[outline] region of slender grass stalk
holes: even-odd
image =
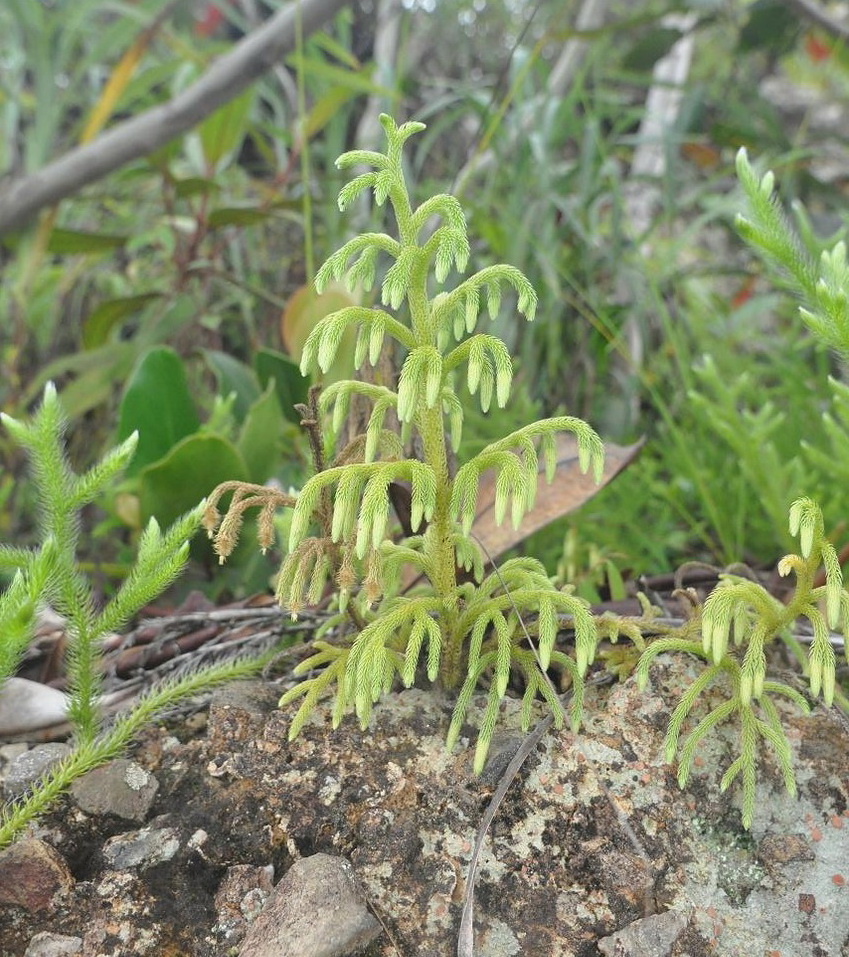
[[[24,422],[3,414],[0,418],[9,433],[29,454],[41,511],[41,545],[32,550],[0,545],[0,570],[14,571],[10,585],[0,596],[0,684],[14,673],[33,634],[38,607],[48,605],[64,616],[68,623],[68,671],[70,690],[68,717],[75,733],[71,755],[33,787],[27,797],[0,812],[0,848],[13,840],[27,824],[36,819],[78,776],[121,753],[144,725],[179,701],[230,679],[244,676],[260,669],[268,658],[229,662],[200,670],[156,688],[110,726],[105,728],[99,705],[103,674],[101,640],[126,622],[166,588],[178,576],[188,558],[189,540],[199,527],[205,502],[179,519],[164,533],[153,519],[141,535],[136,562],[118,591],[102,608],[98,608],[92,584],[76,556],[81,530],[80,509],[97,498],[128,464],[138,443],[135,433],[83,474],[75,474],[65,454],[62,438],[66,422],[56,389],[49,383],[41,405],[30,421]]]

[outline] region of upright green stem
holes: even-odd
[[[34,422],[35,438],[31,453],[42,484],[44,507],[43,527],[45,535],[50,534],[57,545],[54,601],[58,611],[68,617],[70,638],[68,668],[71,690],[69,712],[79,741],[91,741],[100,727],[96,700],[101,685],[97,664],[99,652],[90,629],[94,613],[90,591],[76,564],[76,550],[78,535],[76,511],[73,501],[79,482],[67,463],[61,446],[62,418],[58,405],[52,402],[43,405]]]
[[[459,615],[456,574],[456,554],[452,537],[453,525],[450,514],[451,480],[448,468],[443,417],[441,408],[437,406],[423,411],[419,419],[424,451],[425,462],[433,469],[436,480],[436,503],[433,516],[425,538],[425,551],[432,574],[431,584],[443,607],[441,627],[444,644],[440,672],[440,682],[451,690],[458,686],[462,677],[461,642],[457,637],[456,628]]]
[[[459,686],[462,676],[461,643],[455,634],[459,615],[456,574],[456,554],[452,537],[453,525],[450,514],[451,480],[448,464],[444,417],[440,400],[431,408],[422,409],[416,416],[416,424],[422,440],[424,462],[433,470],[436,487],[436,504],[425,539],[424,548],[432,574],[431,584],[443,607],[441,626],[444,644],[439,676],[443,686],[452,689]],[[423,253],[411,277],[407,297],[410,314],[410,326],[417,346],[436,345],[436,337],[431,320],[431,307],[427,292],[428,258]],[[421,251],[412,221],[412,212],[406,189],[400,188],[392,191],[391,196],[402,246],[413,246]]]

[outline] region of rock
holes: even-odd
[[[356,881],[346,860],[323,853],[296,861],[275,889],[270,900],[249,931],[240,951],[241,957],[346,957],[359,953],[381,934],[381,926],[368,910],[362,890]]]
[[[78,878],[57,911],[28,912],[0,906],[0,941],[10,957],[20,957],[37,930],[83,936],[85,954],[149,953],[215,957],[246,950],[251,918],[270,889],[270,869],[281,878],[275,899],[297,878],[301,860],[324,854],[348,860],[387,932],[367,945],[367,957],[440,957],[455,953],[468,865],[476,830],[519,735],[520,701],[503,702],[493,763],[479,779],[471,774],[474,728],[471,720],[453,754],[443,748],[453,701],[435,692],[411,689],[381,699],[365,732],[349,717],[333,732],[326,707],[317,711],[294,742],[287,741],[293,710],[258,710],[243,721],[223,714],[212,740],[192,739],[165,749],[154,742],[176,732],[153,727],[141,752],[156,763],[158,817],[144,830],[115,836],[116,818],[84,815],[65,801],[42,824]],[[602,945],[636,950],[648,940],[666,957],[756,957],[778,947],[788,955],[849,953],[849,910],[844,903],[849,855],[849,751],[845,727],[836,715],[820,707],[807,717],[778,701],[797,773],[798,799],[787,795],[768,747],[760,753],[755,819],[750,833],[741,828],[738,787],[722,794],[718,784],[738,748],[736,725],[723,725],[699,745],[690,784],[682,791],[662,754],[667,719],[699,668],[693,661],[680,656],[659,658],[644,693],[631,678],[611,688],[588,687],[582,733],[548,731],[510,787],[483,847],[474,914],[475,957],[598,957]],[[481,696],[469,718],[480,718]]]
[[[840,879],[849,855],[849,760],[842,724],[823,710],[808,717],[783,709],[798,772],[799,800],[788,797],[766,751],[761,764],[756,818],[751,834],[741,828],[738,789],[722,795],[718,783],[737,745],[732,726],[703,741],[690,785],[682,792],[662,754],[667,717],[697,672],[693,662],[680,658],[660,661],[652,671],[653,687],[642,693],[631,679],[612,689],[587,689],[586,726],[580,735],[550,732],[511,787],[484,848],[476,901],[476,953],[493,957],[513,952],[532,957],[592,954],[600,940],[628,927],[634,940],[666,923],[639,923],[654,911],[681,933],[667,944],[671,955],[755,953],[782,939],[790,952],[803,952],[816,939],[825,953],[838,953],[849,937],[849,912],[840,907]],[[471,727],[456,754],[445,753],[443,739],[452,704],[431,692],[410,689],[377,704],[371,728],[364,732],[350,719],[332,733],[322,712],[311,718],[295,743],[285,741],[292,710],[269,715],[261,737],[239,746],[240,774],[221,780],[233,797],[233,817],[246,816],[257,798],[248,798],[245,782],[262,780],[260,804],[277,842],[285,841],[293,856],[323,850],[349,857],[369,896],[408,951],[427,957],[454,952],[467,864],[477,824],[497,782],[471,776]],[[520,702],[510,700],[502,706],[501,727],[506,732],[519,726]],[[817,901],[810,915],[799,910],[800,890]],[[771,834],[793,850],[785,862],[780,861]]]
[[[43,729],[64,724],[67,720],[68,698],[64,693],[43,683],[13,676],[6,679],[0,687],[0,738],[10,738],[16,735],[31,734]]]
[[[23,838],[0,853],[0,904],[16,905],[32,913],[49,909],[56,893],[70,889],[74,882],[64,858],[49,845],[39,839]]]
[[[259,915],[273,891],[273,866],[258,867],[247,865],[236,865],[229,867],[215,895],[215,903],[217,919],[217,931],[225,941],[242,938],[249,924],[253,923]]]
[[[278,692],[266,682],[258,680],[243,680],[222,685],[214,690],[210,704],[208,726],[208,736],[213,752],[226,743],[229,748],[236,742],[250,740],[258,735],[267,716],[274,708],[280,696]]]
[[[5,792],[8,797],[14,797],[21,795],[54,766],[70,754],[72,749],[67,745],[60,743],[48,743],[31,748],[16,758],[9,766],[6,772],[4,783]]]
[[[109,839],[103,847],[103,858],[113,870],[122,870],[134,868],[146,868],[169,860],[174,857],[180,848],[180,839],[178,831],[170,827],[156,828],[148,827],[140,830],[123,833]]]
[[[0,745],[0,773],[2,773],[4,778],[6,769],[10,765],[29,750],[30,746],[24,742],[11,743]]]
[[[134,762],[126,759],[116,759],[83,775],[71,786],[71,793],[79,808],[89,814],[113,814],[123,819],[140,823],[146,819],[159,787],[158,782],[154,776]]]
[[[636,921],[614,934],[599,941],[598,948],[605,957],[669,957],[675,943],[687,926],[688,920],[685,914],[675,911],[668,911],[662,914],[651,915]]]
[[[89,892],[92,896],[92,906],[84,926],[78,930],[83,939],[83,955],[95,957],[134,955],[185,955],[194,957],[191,950],[177,947],[169,935],[164,935],[157,922],[152,922],[149,915],[152,907],[168,906],[167,898],[156,902],[139,876],[135,871],[107,871]]]
[[[35,934],[25,952],[24,957],[73,957],[82,953],[83,938],[46,932]]]

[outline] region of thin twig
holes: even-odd
[[[474,957],[474,892],[481,851],[490,825],[510,786],[525,761],[550,727],[555,716],[548,712],[522,742],[508,765],[484,814],[476,836],[467,872],[464,901],[458,938],[457,957]],[[534,654],[541,672],[561,710],[561,717],[565,716],[564,700],[568,702],[571,692],[563,696],[558,693],[541,662],[536,646],[498,568],[484,544],[474,533],[469,533],[484,553],[495,573],[511,605],[526,639]],[[635,851],[651,874],[655,868],[633,829],[602,780],[596,761],[579,745],[581,752],[592,767],[601,790],[606,797],[617,818],[619,824]],[[650,896],[654,881],[648,879],[645,891],[644,906],[646,915],[653,913],[653,903]],[[609,676],[603,676],[597,683],[611,680]]]
[[[526,759],[532,752],[549,728],[553,720],[553,714],[548,712],[536,725],[523,741],[508,765],[484,814],[476,836],[467,872],[464,903],[462,912],[456,957],[474,957],[474,892],[481,851],[490,825],[512,782]]]
[[[844,41],[849,41],[849,26],[831,17],[816,3],[811,0],[785,0],[787,5],[796,9],[805,17],[830,34]]]

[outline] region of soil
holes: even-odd
[[[278,883],[295,861],[325,852],[348,860],[383,931],[363,952],[370,957],[439,957],[456,952],[468,862],[483,814],[522,735],[517,700],[506,701],[491,761],[478,779],[471,773],[474,727],[470,722],[453,754],[443,748],[452,703],[434,692],[415,689],[387,696],[364,732],[349,718],[334,732],[318,712],[294,743],[287,740],[292,711],[275,708],[281,687],[263,679],[233,684],[216,693],[208,708],[151,727],[139,740],[123,764],[92,789],[106,804],[128,779],[159,784],[148,807],[131,820],[106,810],[88,811],[92,795],[68,794],[31,833],[59,858],[41,872],[56,875],[53,892],[0,907],[0,957],[53,953],[186,955],[212,957],[235,954]],[[849,735],[835,713],[817,709],[808,717],[782,710],[796,762],[799,798],[789,797],[768,755],[762,765],[756,819],[750,833],[741,828],[738,789],[722,794],[717,783],[737,744],[729,727],[698,751],[694,778],[682,792],[662,753],[668,714],[696,673],[693,661],[669,658],[659,662],[646,693],[632,680],[588,689],[583,735],[550,731],[534,749],[498,811],[483,850],[475,907],[475,953],[487,957],[507,955],[596,957],[600,954],[683,955],[759,953],[841,955],[849,952],[849,910],[845,902],[849,850]],[[35,934],[49,932],[80,943],[78,950],[28,950]],[[663,935],[654,922],[668,918]]]

